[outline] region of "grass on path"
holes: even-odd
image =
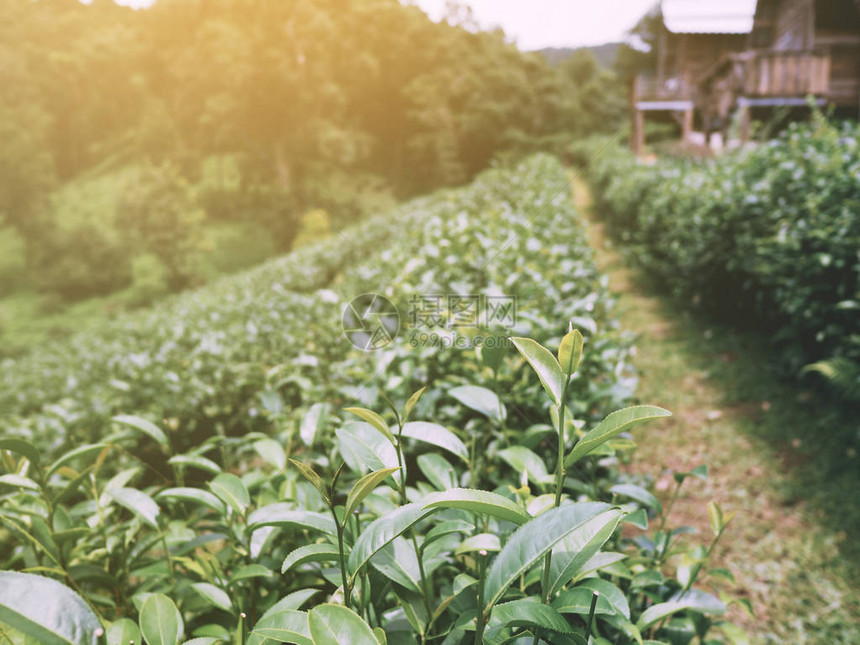
[[[617,313],[624,328],[638,334],[635,362],[641,376],[637,397],[674,412],[669,422],[654,424],[636,434],[638,447],[632,470],[654,476],[656,490],[665,502],[672,488],[672,471],[686,471],[705,462],[711,470],[707,481],[687,480],[669,521],[698,528],[697,539],[704,543],[710,536],[706,503],[715,499],[726,512],[737,512],[717,550],[715,565],[730,567],[738,582],[732,593],[749,598],[755,611],[754,619],[733,606],[730,616],[747,630],[753,643],[860,643],[860,596],[857,585],[860,560],[860,460],[853,448],[836,445],[822,429],[823,423],[802,391],[775,379],[767,364],[767,339],[733,332],[691,316],[668,298],[656,295],[639,272],[627,268],[591,208],[591,199],[584,181],[574,182],[574,201],[587,218],[588,232],[599,265],[619,299]]]

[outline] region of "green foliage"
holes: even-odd
[[[617,150],[606,151],[589,169],[603,211],[620,238],[630,243],[632,256],[666,287],[704,309],[770,333],[787,367],[795,373],[806,363],[819,360],[860,361],[860,344],[856,343],[860,274],[857,251],[860,246],[860,129],[851,125],[837,126],[818,118],[810,125],[793,125],[778,139],[706,162],[660,161],[652,168]]]
[[[195,265],[202,241],[202,221],[205,213],[198,207],[193,190],[173,166],[165,164],[158,166],[145,166],[137,175],[133,184],[128,185],[118,204],[116,221],[128,248],[136,248],[157,256],[165,268],[167,285],[173,290],[187,286],[193,277]]]
[[[553,200],[566,185],[564,169],[553,159],[539,156],[512,170],[491,170],[469,187],[415,201],[392,214],[346,231],[355,248],[335,238],[103,328],[97,338],[81,336],[4,365],[2,405],[13,412],[0,444],[1,566],[31,585],[38,572],[63,591],[49,594],[75,628],[88,629],[95,615],[113,643],[140,634],[150,643],[206,642],[381,643],[501,643],[522,637],[551,643],[638,642],[651,637],[685,644],[734,627],[721,618],[726,603],[698,583],[720,584],[706,564],[729,519],[714,507],[715,534],[707,550],[685,548],[678,538],[690,529],[669,527],[670,504],[661,509],[617,468],[633,443],[626,429],[667,412],[646,405],[607,414],[631,394],[627,341],[614,330],[608,298],[568,199]],[[474,347],[414,346],[407,333],[374,354],[360,352],[334,333],[346,294],[362,293],[382,276],[392,298],[405,301],[413,290],[508,290],[519,297],[518,351],[476,352]],[[0,593],[0,629],[17,639],[23,623],[7,619],[17,606]],[[539,227],[522,230],[535,206],[546,206]],[[690,563],[671,577],[670,556]]]

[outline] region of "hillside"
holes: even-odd
[[[557,65],[578,51],[586,51],[590,52],[598,63],[600,67],[606,69],[611,68],[617,55],[618,49],[621,43],[607,43],[601,45],[573,48],[549,48],[538,50],[546,59],[553,66]]]

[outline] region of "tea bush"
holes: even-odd
[[[669,414],[646,404],[608,413],[630,397],[635,381],[627,362],[629,344],[611,319],[611,304],[567,195],[564,171],[555,159],[536,157],[515,168],[490,170],[469,187],[416,200],[395,212],[317,244],[159,307],[3,365],[3,405],[14,412],[0,440],[0,566],[0,632],[14,642],[135,643],[496,643],[513,642],[588,643],[744,639],[737,627],[722,618],[730,598],[700,588],[721,589],[732,574],[706,564],[729,519],[713,504],[711,548],[683,546],[687,527],[671,527],[666,508],[638,481],[617,468],[634,447],[628,429]],[[462,348],[425,341],[414,327],[374,353],[357,350],[339,332],[339,317],[350,297],[370,290],[387,295],[404,310],[413,294],[468,293],[517,295],[518,313],[514,329],[437,329],[438,339],[463,339]],[[699,468],[674,475],[678,485],[707,473]],[[498,347],[477,339],[513,335]]]
[[[708,308],[771,333],[789,368],[796,372],[806,363],[823,359],[860,361],[860,345],[855,338],[860,324],[860,130],[856,125],[834,125],[819,117],[810,125],[793,125],[778,139],[707,161],[658,161],[653,167],[637,162],[633,156],[614,147],[596,159],[589,169],[601,211],[622,240],[629,242],[636,261],[677,294]]]

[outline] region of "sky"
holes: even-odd
[[[626,32],[655,4],[657,0],[468,0],[462,3],[471,6],[476,22],[483,28],[502,27],[507,35],[514,40],[521,49],[530,50],[548,47],[563,47],[593,45],[624,40]],[[444,16],[447,0],[409,0],[422,8],[434,19]]]
[[[474,18],[481,28],[490,29],[501,26],[505,32],[521,49],[528,50],[550,47],[564,47],[593,45],[623,40],[626,33],[657,0],[467,0],[459,4],[468,4],[472,9]],[[401,0],[420,6],[432,18],[437,20],[444,16],[447,0]],[[119,4],[141,7],[151,5],[154,0],[117,0]]]

